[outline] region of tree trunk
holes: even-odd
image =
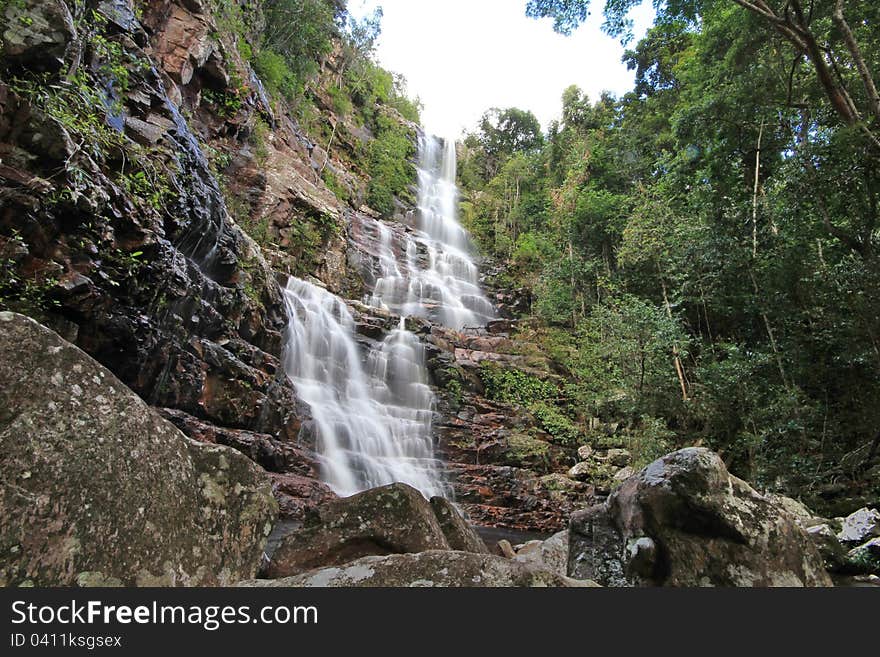
[[[682,401],[688,401],[688,388],[683,365],[681,360],[679,351],[677,345],[673,344],[672,350],[673,352],[673,359],[676,372],[679,381],[682,394]],[[674,320],[667,292],[667,288],[658,262],[658,272],[660,275],[660,281],[666,312],[670,320]]]

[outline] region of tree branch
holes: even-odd
[[[854,35],[843,14],[843,0],[837,0],[832,16],[833,21],[840,31],[858,72],[860,76],[868,98],[869,107],[876,120],[880,121],[880,95],[865,61]]]

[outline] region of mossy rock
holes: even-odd
[[[0,312],[0,448],[4,456],[0,465],[0,582],[8,587],[29,583],[37,586],[108,585],[112,583],[130,586],[227,585],[254,575],[278,510],[267,475],[248,458],[229,448],[192,441],[156,413],[103,366],[53,332],[22,315]]]

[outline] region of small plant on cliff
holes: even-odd
[[[332,171],[325,168],[321,175],[323,180],[326,185],[340,201],[346,202],[349,200],[350,196],[349,190],[340,183]]]
[[[26,274],[22,266],[27,252],[27,247],[17,231],[13,229],[11,236],[0,236],[0,309],[16,311],[40,319],[47,311],[59,306],[59,302],[49,296],[58,279],[41,269]]]
[[[576,445],[583,434],[580,428],[556,406],[543,402],[530,405],[529,410],[539,421],[542,428],[564,445]]]
[[[142,200],[155,210],[161,210],[165,208],[167,200],[173,194],[167,174],[161,174],[154,169],[151,162],[145,168],[123,171],[119,175],[117,179],[120,185],[129,197]],[[142,163],[150,161],[142,158]]]
[[[494,363],[484,362],[480,369],[480,376],[485,386],[487,395],[490,399],[527,407],[538,401],[550,400],[558,396],[558,388],[552,384],[520,370],[504,368]]]

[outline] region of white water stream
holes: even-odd
[[[381,344],[364,354],[356,339],[354,317],[344,301],[313,283],[290,277],[284,294],[290,320],[284,367],[300,398],[309,405],[317,430],[323,478],[334,491],[344,496],[387,483],[405,482],[420,490],[426,497],[449,494],[442,476],[442,465],[433,457],[432,420],[436,401],[429,386],[423,344],[405,326],[406,316],[420,316],[456,329],[482,325],[495,316],[493,307],[479,289],[477,268],[472,261],[470,241],[456,217],[455,154],[454,143],[446,140],[444,148],[434,137],[425,137],[420,142],[419,194],[416,232],[401,237],[383,222],[375,221],[378,278],[367,303],[400,316],[399,324]]]

